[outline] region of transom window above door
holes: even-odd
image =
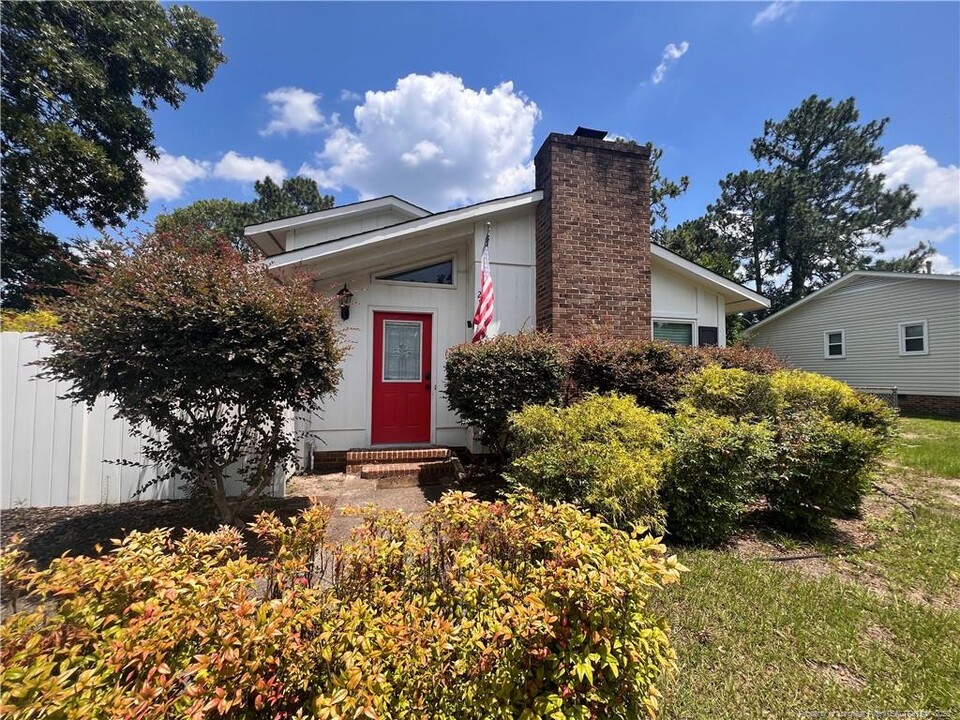
[[[395,272],[375,275],[375,280],[391,282],[428,284],[452,286],[454,282],[454,275],[453,258]]]

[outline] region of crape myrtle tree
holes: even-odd
[[[154,2],[10,2],[0,5],[2,24],[2,102],[0,106],[0,136],[2,143],[3,306],[28,309],[37,296],[61,294],[60,285],[79,280],[75,254],[70,246],[43,228],[42,223],[51,213],[60,213],[76,223],[99,229],[120,225],[146,208],[141,159],[157,157],[150,113],[163,104],[178,109],[190,90],[203,90],[225,58],[215,23],[189,7]]]
[[[94,282],[76,287],[56,307],[61,322],[44,333],[54,353],[43,361],[45,377],[72,382],[67,398],[92,405],[101,394],[112,398],[117,416],[128,420],[145,443],[144,456],[157,467],[160,478],[177,478],[211,500],[222,522],[237,525],[241,514],[271,485],[279,469],[294,455],[297,440],[289,428],[290,413],[307,409],[337,386],[344,349],[329,300],[312,291],[310,277],[294,278],[282,283],[260,266],[248,265],[228,242],[207,248],[182,235],[155,233],[128,247],[116,247],[109,262],[94,270]],[[227,497],[228,476],[244,481],[239,497]]]

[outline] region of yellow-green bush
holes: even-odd
[[[669,422],[669,455],[660,489],[660,496],[666,510],[667,528],[670,536],[688,543],[703,545],[717,545],[728,539],[739,527],[745,505],[756,490],[757,481],[775,457],[772,432],[766,422],[752,423],[685,406]]]
[[[22,311],[2,310],[0,314],[0,330],[14,332],[37,332],[54,327],[58,322],[58,317],[53,313],[46,310]]]
[[[845,383],[814,373],[796,370],[757,375],[742,370],[708,367],[689,377],[684,386],[685,398],[676,407],[694,407],[757,423],[767,423],[774,433],[775,458],[770,462],[756,465],[756,487],[765,494],[771,506],[789,520],[802,525],[819,524],[826,518],[847,515],[857,510],[869,485],[869,479],[892,436],[897,414],[876,397],[858,392]]]
[[[778,399],[773,389],[770,375],[761,375],[737,368],[722,368],[716,365],[710,365],[689,376],[683,385],[682,394],[684,401],[700,409],[734,417],[745,417],[764,418],[776,415]]]
[[[875,431],[885,437],[892,435],[896,422],[897,415],[887,404],[875,396],[858,392],[845,383],[819,374],[797,370],[777,372],[769,376],[769,381],[778,406],[783,412],[799,412],[818,411],[838,422],[850,422],[857,426]]]
[[[507,476],[513,484],[529,489],[545,500],[571,502],[599,515],[618,528],[639,524],[662,530],[663,513],[657,494],[658,481],[667,455],[665,451],[664,416],[640,407],[632,397],[613,395],[600,396],[592,395],[569,407],[529,406],[511,416],[514,459]]]
[[[0,630],[0,704],[10,716],[77,718],[439,718],[632,718],[657,715],[657,683],[675,668],[666,622],[647,610],[648,597],[660,586],[677,580],[681,568],[655,539],[620,532],[568,505],[550,506],[520,495],[495,503],[482,503],[460,494],[448,494],[414,526],[399,513],[364,509],[360,525],[346,543],[321,553],[327,510],[308,510],[293,530],[273,518],[262,515],[252,527],[274,550],[267,560],[247,559],[240,535],[233,530],[188,535],[176,543],[165,530],[130,535],[109,554],[99,558],[61,558],[37,573],[16,549],[0,555],[3,582],[30,594],[36,606],[7,617]]]

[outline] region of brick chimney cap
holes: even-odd
[[[574,133],[574,137],[584,137],[598,140],[602,140],[608,135],[607,131],[588,128],[579,125]]]

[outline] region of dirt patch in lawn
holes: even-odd
[[[789,572],[798,572],[813,578],[838,577],[858,584],[880,595],[887,595],[890,591],[885,581],[873,573],[862,563],[854,563],[847,559],[871,548],[877,541],[878,527],[898,509],[903,501],[891,488],[888,495],[876,492],[865,497],[861,512],[857,517],[837,519],[820,529],[800,534],[779,525],[767,508],[761,505],[752,508],[748,516],[746,531],[732,540],[731,551],[742,557],[761,560]]]

